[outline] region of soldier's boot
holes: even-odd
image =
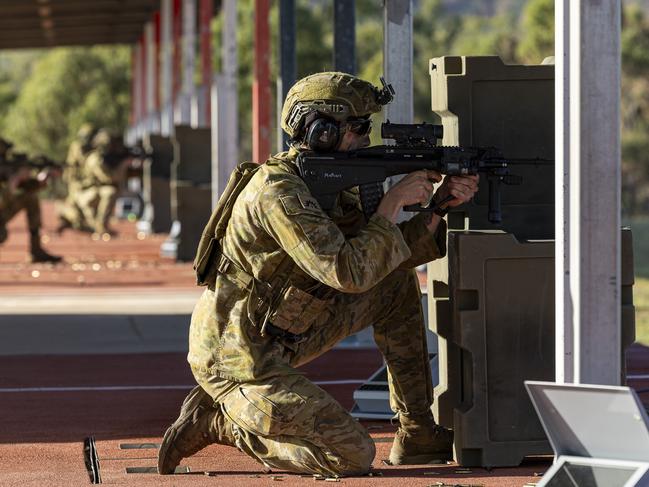
[[[421,416],[408,416],[400,414],[400,424],[393,443],[389,458],[390,462],[394,465],[409,465],[435,463],[443,463],[453,459],[453,431],[436,424],[432,414]]]
[[[30,245],[31,261],[34,263],[57,263],[61,261],[63,257],[51,254],[50,254],[43,249],[41,245],[40,236],[38,232],[33,232],[30,237]]]
[[[72,223],[66,218],[60,215],[59,220],[59,224],[56,229],[56,232],[58,236],[62,235],[64,231],[68,229],[72,229],[73,227]]]
[[[165,432],[158,456],[158,473],[162,475],[172,474],[182,459],[193,455],[209,445],[215,443],[234,446],[235,442],[230,426],[220,408],[214,406],[214,400],[198,385],[188,395],[182,404],[179,417]]]

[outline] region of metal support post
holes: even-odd
[[[355,46],[355,0],[334,0],[334,65],[336,70],[352,74],[356,74]]]
[[[413,79],[412,70],[413,56],[412,27],[412,0],[384,0],[384,56],[383,65],[386,80],[393,85],[396,92],[394,101],[384,109],[385,118],[396,123],[413,123]]]
[[[138,73],[137,100],[137,122],[138,132],[145,115],[145,72],[144,66],[145,52],[144,36],[143,35],[139,37],[138,46],[138,55],[137,59]]]
[[[137,45],[134,45],[131,50],[131,72],[130,95],[130,101],[129,130],[133,130],[132,129],[136,122],[137,116],[136,110],[137,80],[137,58],[138,54],[137,49]]]
[[[558,382],[590,383],[616,385],[620,382],[621,331],[620,326],[620,124],[619,120],[620,76],[620,4],[617,0],[594,2],[583,0],[557,0],[555,10],[557,19],[556,36],[557,85],[556,90],[556,293],[556,378]]]
[[[147,22],[144,29],[145,47],[145,63],[146,105],[146,116],[148,117],[154,111],[155,107],[155,50],[154,27],[153,22]]]
[[[161,0],[161,50],[162,54],[161,65],[161,96],[162,100],[161,119],[161,132],[163,136],[170,136],[173,131],[173,36],[173,0]]]
[[[258,163],[263,163],[270,155],[270,105],[271,101],[270,78],[270,37],[268,19],[270,12],[270,0],[255,0],[255,27],[254,50],[255,48],[253,91],[252,97],[253,107],[252,129],[253,137],[253,149],[252,160]]]
[[[154,110],[159,116],[160,106],[160,76],[161,36],[161,22],[160,13],[158,10],[154,15],[154,92]]]
[[[143,127],[144,131],[142,135],[158,131],[155,117],[156,105],[155,101],[157,72],[156,67],[157,64],[156,59],[157,53],[155,37],[155,25],[153,21],[145,23],[145,50],[146,54],[145,65],[146,100],[145,101],[146,106],[145,111],[145,122]]]
[[[191,120],[191,105],[196,93],[194,82],[195,53],[196,37],[196,22],[197,18],[196,5],[196,0],[183,0],[182,7],[182,89],[180,99],[176,101],[178,103],[175,120],[179,124],[189,124]]]
[[[280,75],[277,81],[277,146],[279,151],[288,149],[288,137],[281,127],[281,114],[283,103],[290,88],[294,83],[296,79],[297,60],[296,59],[296,43],[295,0],[280,0],[279,8],[280,22],[280,44],[279,48],[280,66]]]
[[[140,38],[135,48],[135,72],[134,77],[135,97],[134,101],[135,113],[134,127],[137,127],[141,121],[142,117],[142,98],[143,94],[142,85],[143,72],[142,67],[142,58],[143,44]]]
[[[214,206],[226,184],[232,170],[238,162],[238,114],[237,73],[238,69],[236,33],[237,23],[237,9],[236,0],[223,0],[221,13],[223,17],[222,48],[222,73],[215,75],[213,79],[211,94],[212,111],[211,124],[212,170],[212,202]]]
[[[412,123],[414,110],[413,103],[413,76],[412,72],[413,52],[412,29],[413,31],[412,0],[384,0],[384,57],[383,61],[384,75],[388,83],[392,84],[396,92],[393,102],[384,108],[384,120],[389,120],[396,123]],[[399,181],[401,176],[389,178],[388,185],[390,186]],[[404,212],[400,211],[398,218],[400,221],[407,219]]]
[[[181,69],[182,53],[181,48],[183,24],[182,23],[182,0],[174,0],[173,11],[173,32],[172,36],[173,40],[173,56],[172,79],[172,99],[174,116],[173,120],[175,121],[176,117],[175,116],[176,107],[181,93]]]

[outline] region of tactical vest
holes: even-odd
[[[328,300],[321,299],[291,285],[287,279],[295,265],[288,253],[275,271],[269,282],[260,282],[221,252],[221,241],[225,235],[236,199],[250,181],[261,165],[249,162],[242,162],[232,172],[227,185],[202,233],[194,263],[198,286],[214,285],[218,273],[229,276],[240,288],[251,291],[247,310],[250,320],[260,327],[262,335],[271,334],[292,342],[298,342],[327,304]],[[265,164],[278,164],[285,165],[293,172],[284,160],[279,158],[272,158]]]

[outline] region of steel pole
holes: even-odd
[[[279,48],[280,62],[280,75],[277,81],[277,144],[279,152],[288,148],[288,137],[281,127],[281,114],[283,103],[290,88],[296,81],[297,62],[296,55],[296,32],[295,9],[295,0],[280,0],[279,8],[280,22],[280,44]]]
[[[352,74],[356,74],[355,44],[356,39],[355,32],[355,0],[334,0],[334,65],[336,70]]]

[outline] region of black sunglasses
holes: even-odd
[[[346,121],[347,129],[352,132],[358,135],[362,136],[366,135],[370,133],[372,128],[372,120],[369,118],[361,118],[357,119],[349,119]]]

